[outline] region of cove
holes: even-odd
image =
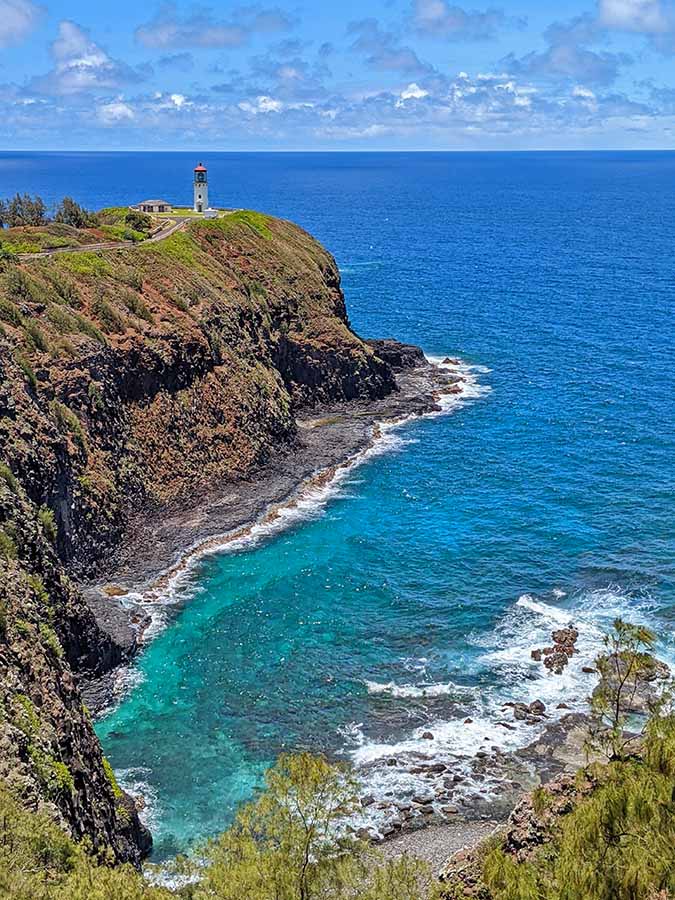
[[[207,557],[195,568],[177,605],[167,607],[167,626],[137,659],[128,695],[97,727],[106,753],[126,786],[139,788],[155,838],[155,858],[162,859],[223,828],[280,750],[306,748],[351,759],[362,767],[434,733],[434,748],[464,752],[476,736],[462,724],[470,716],[484,737],[508,743],[522,736],[498,735],[493,726],[504,699],[537,698],[583,704],[588,685],[578,668],[558,681],[536,674],[528,654],[568,615],[579,625],[590,655],[614,614],[656,626],[666,655],[671,652],[674,591],[672,460],[675,456],[672,313],[675,299],[670,266],[673,154],[395,154],[227,160],[256,187],[243,204],[293,217],[337,253],[352,323],[361,334],[413,340],[432,354],[460,356],[481,368],[477,378],[491,390],[449,416],[409,423],[398,432],[399,444],[353,471],[331,502],[306,521],[247,551]],[[292,178],[295,190],[274,188]]]

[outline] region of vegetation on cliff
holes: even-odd
[[[134,515],[189,496],[211,483],[249,476],[280,447],[291,448],[296,438],[295,412],[304,405],[383,396],[396,388],[390,367],[349,329],[336,265],[328,253],[298,227],[259,214],[242,212],[216,221],[194,221],[187,229],[157,243],[107,251],[81,250],[81,246],[101,239],[101,228],[145,227],[144,218],[128,222],[129,210],[104,209],[90,228],[87,211],[65,200],[56,215],[60,222],[44,224],[44,209],[31,198],[14,198],[1,215],[20,216],[23,225],[2,232],[4,245],[15,250],[40,248],[59,235],[80,245],[80,250],[27,261],[7,252],[0,260],[0,752],[0,778],[29,807],[46,811],[77,840],[87,838],[96,854],[109,849],[115,859],[138,862],[150,844],[131,800],[117,787],[105,763],[76,683],[81,675],[98,675],[121,663],[125,651],[95,620],[73,580],[109,565]]]
[[[507,826],[481,847],[453,859],[445,872],[447,897],[456,900],[472,897],[489,900],[667,900],[675,895],[675,715],[671,686],[664,683],[660,691],[653,689],[661,667],[651,654],[655,636],[646,629],[617,619],[596,662],[601,678],[592,700],[593,724],[589,736],[589,748],[595,759],[574,775],[565,775],[525,798],[513,813]],[[635,710],[650,713],[640,721],[628,718]]]
[[[232,827],[204,849],[198,871],[183,860],[179,867],[185,877],[197,876],[175,892],[150,885],[131,867],[110,868],[103,860],[97,860],[68,838],[45,817],[25,812],[5,791],[0,791],[0,893],[9,900],[148,900],[168,900],[177,896],[186,900],[392,900],[439,900],[439,886],[426,866],[405,858],[390,862],[361,841],[339,830],[340,821],[355,807],[356,794],[348,772],[319,758],[305,754],[282,757],[267,777],[267,789],[258,800],[241,809]]]

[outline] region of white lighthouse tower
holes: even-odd
[[[209,209],[208,196],[208,192],[207,169],[200,163],[194,168],[194,204],[193,208],[196,213],[203,213]]]

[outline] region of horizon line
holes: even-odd
[[[118,148],[108,149],[94,148],[45,149],[27,148],[0,148],[0,154],[19,153],[45,153],[57,154],[80,153],[174,153],[197,154],[201,153],[230,154],[289,154],[300,153],[307,154],[314,153],[318,154],[339,153],[343,154],[358,153],[442,153],[446,154],[477,153],[493,154],[512,153],[605,153],[613,152],[620,153],[675,153],[675,147],[637,147],[629,148],[615,147],[593,148],[552,148],[493,148],[487,149],[445,148],[354,148],[276,149],[258,149],[254,148],[234,150],[230,149],[196,149]]]

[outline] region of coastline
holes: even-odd
[[[450,412],[480,394],[472,366],[457,359],[430,359],[420,354],[411,364],[409,359],[394,367],[398,390],[380,400],[344,402],[301,412],[298,418],[298,436],[293,445],[280,448],[271,459],[248,479],[202,489],[189,498],[157,512],[144,513],[133,518],[125,541],[105,576],[80,587],[98,622],[123,649],[125,660],[120,666],[95,679],[82,679],[81,689],[90,709],[98,716],[115,703],[121,691],[120,676],[143,645],[163,627],[166,613],[186,591],[185,581],[195,564],[206,555],[253,545],[258,541],[312,515],[326,503],[344,476],[372,456],[388,450],[397,439],[391,431],[409,420]]]

